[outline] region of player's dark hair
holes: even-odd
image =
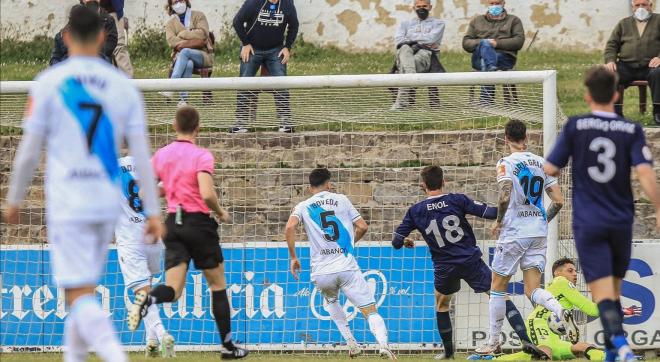
[[[556,271],[556,270],[563,266],[567,264],[570,264],[575,265],[575,263],[572,258],[564,257],[555,261],[552,266],[552,271],[553,277]]]
[[[591,68],[585,73],[584,84],[586,87],[594,102],[598,104],[609,104],[612,100],[617,90],[619,81],[617,73],[611,71],[601,65],[599,65]]]
[[[318,168],[313,170],[309,175],[309,182],[311,187],[317,187],[321,186],[327,182],[331,179],[331,175],[330,171],[326,168]]]
[[[185,134],[192,134],[198,127],[200,122],[200,117],[198,111],[194,107],[190,106],[183,106],[178,109],[175,116],[175,120],[178,132]]]
[[[98,13],[83,5],[74,5],[70,11],[68,23],[65,28],[72,38],[78,42],[83,43],[87,43],[94,42],[104,27],[103,19],[101,17]]]
[[[443,171],[441,167],[432,165],[433,166],[427,166],[422,169],[421,173],[421,177],[428,190],[438,190],[442,188],[444,184],[444,180]]]
[[[514,142],[519,142],[523,141],[526,137],[527,131],[526,126],[524,122],[516,119],[512,119],[506,123],[505,128],[505,134],[508,140]]]

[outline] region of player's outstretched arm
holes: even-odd
[[[227,210],[226,210],[220,206],[214,184],[212,175],[206,172],[198,172],[197,176],[200,194],[206,205],[212,210],[216,213],[220,221],[226,223],[230,221],[230,216]]]
[[[29,132],[25,134],[18,148],[13,167],[14,171],[11,177],[9,190],[7,196],[7,204],[3,213],[6,221],[9,223],[18,223],[19,207],[24,198],[27,188],[31,181],[39,162],[40,154],[45,137],[38,133]]]
[[[548,223],[554,219],[554,218],[559,212],[562,208],[564,204],[564,198],[560,188],[558,184],[554,184],[546,189],[547,194],[551,200],[551,203],[548,208],[547,213],[547,219]]]
[[[546,161],[543,168],[545,174],[550,176],[557,177],[560,175],[560,168],[551,163]]]
[[[415,228],[412,218],[411,212],[410,208],[406,213],[402,222],[397,228],[394,234],[394,237],[392,241],[392,244],[395,249],[401,249],[404,245],[407,247],[414,247],[414,242],[408,237]]]
[[[295,247],[295,238],[296,228],[300,221],[298,217],[291,215],[285,227],[285,236],[289,253],[290,259],[290,270],[296,280],[299,280],[298,273],[301,268],[300,263],[297,257]]]
[[[484,203],[470,199],[467,195],[463,195],[464,199],[464,212],[467,214],[490,220],[495,220],[497,216],[498,209],[495,207],[491,207]]]
[[[660,232],[660,196],[658,193],[658,188],[655,173],[651,164],[649,163],[642,163],[635,167],[636,172],[641,186],[644,192],[654,207],[655,211],[656,219],[656,229]]]
[[[354,221],[355,231],[354,241],[357,242],[362,239],[363,236],[367,233],[368,229],[368,225],[364,219],[363,218],[359,218]]]
[[[594,317],[599,315],[599,311],[597,305],[592,301],[577,290],[574,284],[570,283],[566,278],[560,278],[555,282],[558,283],[561,290],[559,294],[564,295],[569,302],[576,308],[588,315]]]
[[[498,210],[496,220],[493,224],[491,228],[491,232],[494,237],[499,238],[500,228],[501,230],[501,225],[506,214],[510,202],[513,185],[512,181],[508,178],[498,182],[499,193],[498,200]]]

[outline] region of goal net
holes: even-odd
[[[347,195],[370,225],[369,233],[355,247],[357,258],[389,329],[389,338],[395,349],[402,351],[438,350],[441,341],[436,329],[433,289],[433,269],[427,248],[420,235],[415,249],[395,250],[390,246],[394,231],[409,206],[425,197],[418,184],[421,167],[433,164],[444,167],[447,192],[462,192],[477,200],[496,203],[495,163],[505,155],[503,125],[512,117],[528,123],[530,151],[543,155],[553,143],[561,118],[556,101],[555,71],[530,72],[460,73],[405,75],[373,75],[163,80],[136,80],[144,95],[153,149],[169,143],[174,137],[171,125],[182,89],[188,102],[200,111],[203,125],[197,143],[212,150],[216,161],[216,185],[223,206],[228,208],[234,221],[220,227],[232,312],[233,338],[252,349],[287,351],[323,351],[345,348],[341,336],[323,308],[323,300],[309,278],[309,253],[302,229],[298,236],[303,272],[298,282],[288,273],[289,261],[282,231],[293,206],[309,196],[306,179],[312,169],[321,165],[331,169],[336,190]],[[3,350],[60,350],[66,311],[62,290],[57,289],[51,277],[44,219],[43,164],[28,194],[18,225],[2,224],[0,231],[0,345]],[[210,310],[210,293],[199,271],[191,269],[183,297],[177,303],[162,305],[161,314],[165,327],[177,339],[177,348],[191,350],[218,349],[219,339]],[[13,159],[21,137],[20,126],[29,82],[2,82],[0,103],[1,143],[0,202],[5,200]],[[451,305],[457,349],[470,350],[486,341],[488,332],[488,304],[486,295],[476,295],[464,284]],[[137,350],[145,343],[144,329],[131,333],[125,325],[126,309],[133,295],[124,287],[115,249],[111,249],[105,273],[96,292],[110,314],[123,344]],[[357,341],[371,347],[375,342],[364,319],[350,302],[341,299]],[[490,238],[486,221],[470,219],[488,264],[495,244]],[[559,234],[556,223],[550,227],[548,260],[573,252],[571,245],[558,246]],[[532,311],[517,275],[509,289],[524,316]],[[520,347],[514,333],[505,327],[506,348]],[[229,134],[227,130],[237,124],[237,118],[250,132]],[[295,134],[277,132],[281,124],[295,126]],[[562,226],[562,238],[569,238],[568,229]],[[172,92],[170,100],[158,92]]]

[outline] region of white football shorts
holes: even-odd
[[[312,281],[316,287],[322,294],[328,303],[332,303],[337,300],[340,289],[344,293],[349,301],[355,306],[359,308],[363,308],[375,304],[373,292],[366,281],[360,270],[351,270],[336,273],[312,276]]]
[[[503,276],[510,276],[514,275],[518,268],[525,270],[535,268],[542,272],[545,270],[546,258],[547,242],[545,237],[537,237],[533,238],[529,238],[509,240],[497,243],[494,256],[491,267],[493,272]]]
[[[123,277],[125,286],[135,291],[151,284],[152,277],[162,271],[161,264],[163,250],[163,246],[160,242],[156,244],[119,244],[117,248],[119,264]]]
[[[49,224],[47,230],[50,247],[50,257],[52,270],[57,286],[63,288],[77,288],[97,285],[106,267],[108,246],[113,237],[115,222],[61,222]]]

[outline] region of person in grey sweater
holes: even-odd
[[[411,73],[428,72],[431,65],[432,54],[439,51],[440,46],[445,28],[445,21],[428,16],[432,8],[431,0],[415,0],[412,9],[417,15],[412,19],[404,21],[399,26],[395,35],[395,44],[397,49],[396,64],[399,73]],[[392,107],[393,110],[403,109],[409,106],[409,88],[401,88],[398,93],[396,102]]]

